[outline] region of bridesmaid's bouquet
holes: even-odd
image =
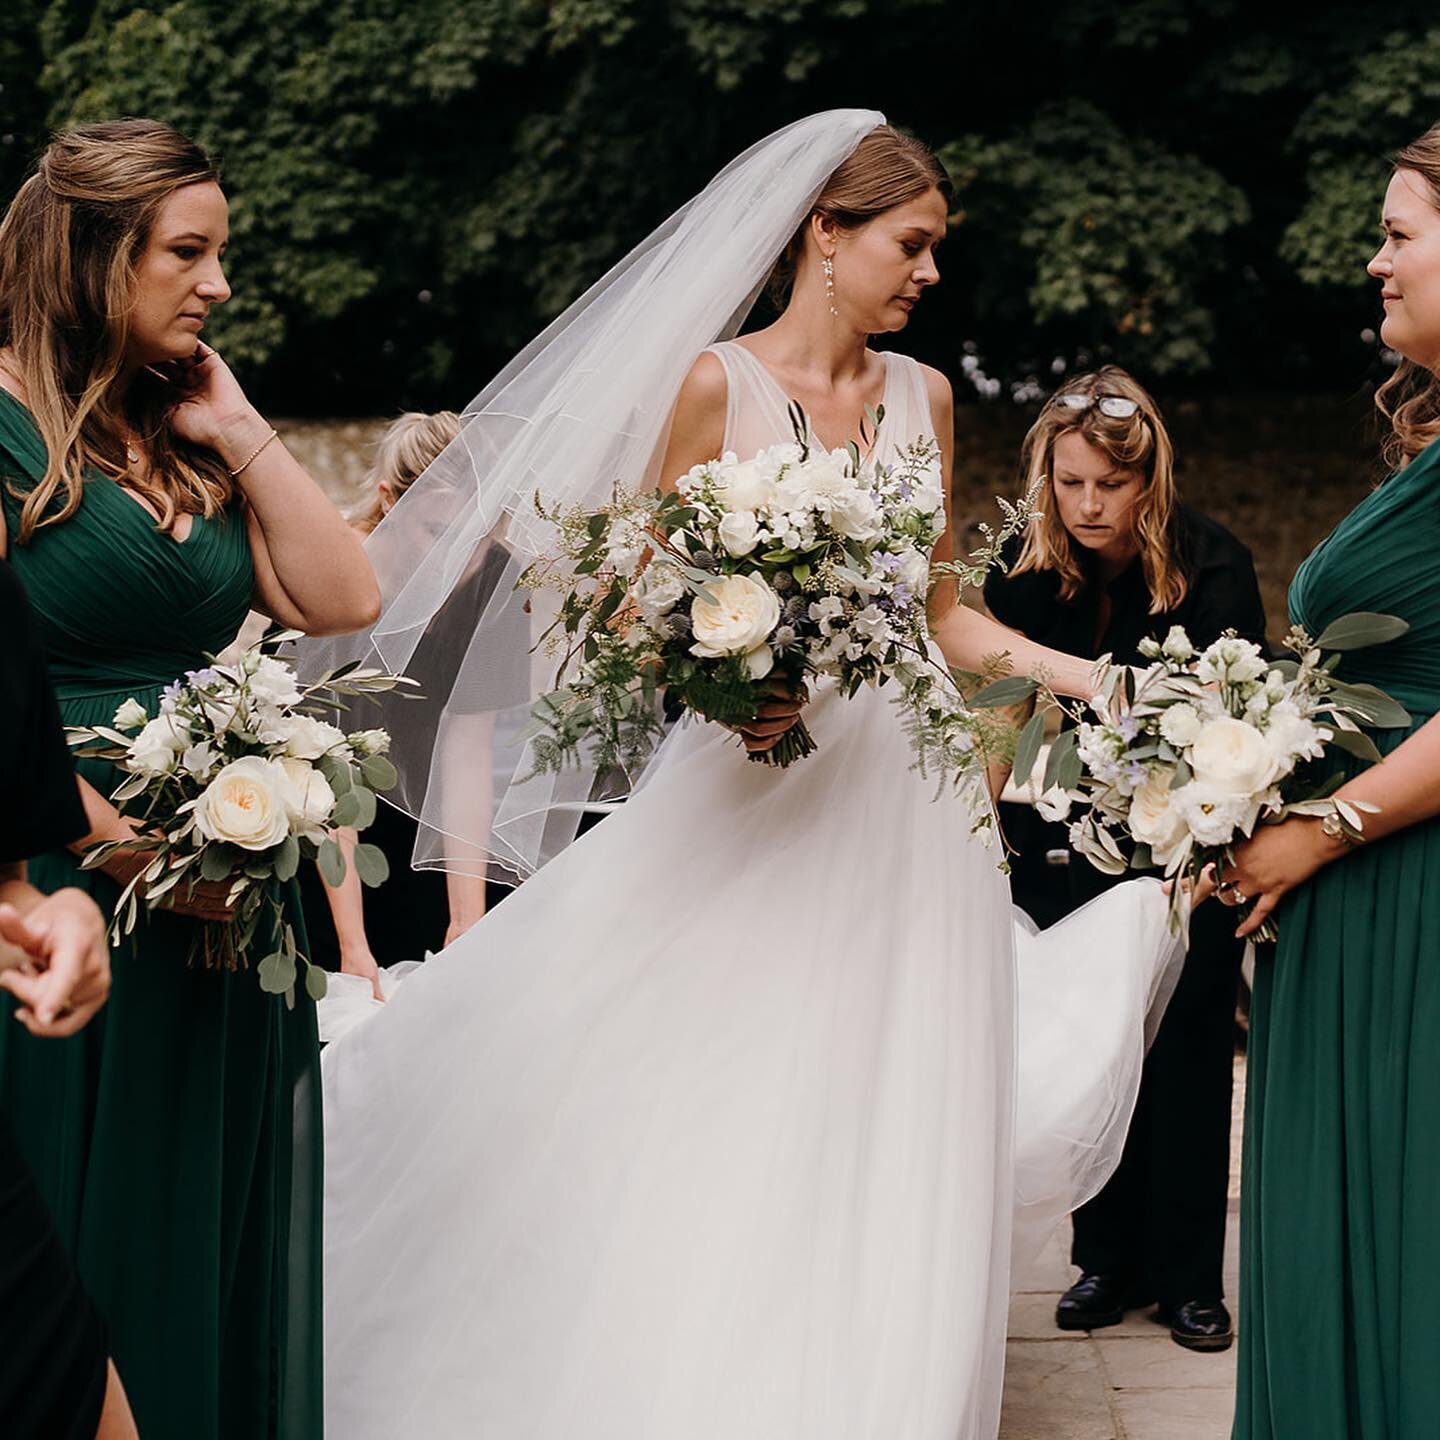
[[[329,884],[342,882],[347,863],[331,832],[335,827],[365,828],[375,819],[378,791],[394,785],[397,771],[386,756],[391,737],[382,728],[345,733],[321,717],[348,698],[414,683],[352,662],[303,687],[290,665],[255,646],[229,665],[213,662],[166,687],[154,716],[133,697],[120,705],[111,726],[71,727],[69,737],[78,754],[110,760],[127,774],[110,798],[139,825],[138,839],[97,843],[85,854],[84,868],[95,868],[119,850],[151,857],[120,894],[112,922],[112,942],[134,930],[142,887],[145,906],[151,910],[200,881],[229,883],[227,899],[237,907],[234,921],[200,925],[190,957],[210,967],[238,968],[246,964],[267,908],[279,943],[257,966],[260,987],[293,1000],[293,987],[302,964],[306,992],[317,1001],[325,992],[325,974],[301,953],[272,883],[292,880],[303,861],[315,861]],[[361,883],[375,887],[388,877],[388,863],[380,848],[360,843],[353,856]]]
[[[1109,669],[1091,706],[1051,747],[1038,808],[1050,820],[1071,819],[1070,845],[1106,874],[1158,867],[1170,879],[1195,881],[1209,864],[1232,859],[1232,847],[1259,825],[1294,815],[1334,816],[1343,834],[1359,839],[1363,826],[1361,812],[1375,808],[1331,797],[1345,777],[1339,773],[1317,780],[1305,762],[1319,760],[1332,748],[1375,761],[1380,753],[1361,727],[1388,728],[1409,724],[1406,710],[1373,685],[1344,683],[1333,676],[1341,652],[1381,643],[1405,634],[1407,622],[1388,615],[1358,613],[1338,619],[1315,640],[1296,626],[1286,641],[1295,658],[1268,661],[1258,646],[1228,633],[1200,653],[1178,625],[1163,642],[1141,642],[1150,667],[1138,672],[1126,667]],[[1033,768],[1043,716],[1035,717],[1017,744],[1016,780],[1025,784]],[[1183,920],[1185,885],[1172,886],[1171,919],[1177,929]]]
[[[1004,524],[998,534],[982,525],[986,545],[965,563],[932,567],[929,552],[947,524],[938,447],[930,437],[914,441],[887,464],[853,444],[831,452],[810,444],[804,413],[791,406],[797,439],[742,460],[733,453],[691,469],[670,493],[617,493],[607,507],[541,514],[556,526],[559,554],[529,568],[521,585],[561,591],[558,616],[545,642],[558,659],[557,688],[536,704],[532,748],[537,772],[558,771],[587,751],[597,769],[642,765],[663,732],[658,693],[703,719],[738,727],[753,721],[765,699],[800,693],[808,677],[830,676],[847,695],[894,681],[917,752],[917,765],[958,781],[979,772],[1006,729],[979,707],[966,706],[950,673],[930,653],[925,611],[933,574],[943,571],[976,585],[1008,539],[1028,522],[1031,507],[1002,501]],[[801,720],[769,751],[750,755],[757,762],[784,767],[813,752],[816,743]],[[883,409],[867,411],[866,442],[883,422]]]

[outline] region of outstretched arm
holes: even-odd
[[[950,666],[972,672],[981,672],[994,656],[1007,656],[1013,673],[1044,675],[1056,692],[1085,699],[1092,695],[1091,662],[1040,645],[961,603],[957,580],[946,575],[933,588],[929,608],[930,631]],[[950,562],[955,559],[953,469],[953,395],[948,381],[938,371],[924,367],[935,432],[940,447],[943,479],[951,523],[933,550],[932,562]]]

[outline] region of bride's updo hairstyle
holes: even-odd
[[[1382,447],[1385,462],[1393,472],[1403,468],[1440,435],[1440,376],[1407,357],[1403,359],[1392,376],[1376,390],[1376,405],[1392,427]],[[1440,212],[1440,123],[1393,156],[1394,169],[1411,171],[1426,182],[1434,208]]]
[[[0,346],[9,346],[49,458],[43,480],[28,492],[11,489],[24,502],[18,539],[25,544],[39,527],[67,520],[81,504],[84,472],[93,466],[115,477],[126,473],[125,436],[130,429],[144,437],[151,458],[147,480],[127,476],[126,484],[152,503],[167,530],[178,513],[214,514],[231,499],[234,484],[216,455],[178,440],[165,420],[174,392],[142,371],[129,388],[123,412],[120,387],[135,296],[135,268],[165,200],[185,186],[219,180],[217,169],[201,148],[168,125],[145,119],[126,119],[73,128],[56,134],[0,222]]]
[[[768,281],[768,291],[777,308],[782,308],[788,301],[804,250],[806,233],[815,214],[827,217],[842,231],[855,231],[878,215],[936,189],[950,202],[954,193],[953,182],[935,154],[919,140],[883,124],[868,133],[844,162],[829,176],[808,217],[787,244]]]

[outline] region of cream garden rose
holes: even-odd
[[[703,658],[716,658],[729,655],[745,656],[753,677],[762,678],[773,667],[773,655],[766,643],[779,621],[780,605],[775,592],[767,585],[747,575],[733,575],[706,582],[701,588],[690,612],[694,640],[690,653]]]
[[[1166,768],[1152,772],[1145,782],[1134,791],[1129,812],[1130,830],[1136,840],[1151,847],[1153,860],[1158,865],[1166,865],[1188,833],[1185,816],[1173,802],[1171,786],[1173,770]]]
[[[1266,789],[1273,781],[1277,772],[1274,751],[1261,732],[1243,721],[1227,717],[1210,720],[1201,729],[1192,746],[1190,760],[1196,779],[1222,795],[1251,796]]]
[[[297,826],[313,834],[322,830],[335,805],[334,792],[324,776],[305,760],[286,757],[279,762],[290,783],[293,793],[287,797],[291,815]]]
[[[129,767],[150,776],[164,774],[173,768],[179,756],[194,740],[186,724],[171,715],[162,714],[144,725],[140,732],[129,745]]]
[[[287,801],[294,788],[281,762],[251,755],[224,766],[194,803],[195,828],[208,840],[232,844],[251,851],[264,851],[282,843],[290,832],[291,806]]]

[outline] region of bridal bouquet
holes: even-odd
[[[1365,805],[1329,798],[1345,778],[1338,773],[1318,782],[1308,779],[1302,762],[1321,759],[1330,746],[1376,761],[1380,754],[1361,727],[1405,726],[1410,716],[1395,701],[1371,685],[1342,683],[1333,676],[1341,652],[1391,640],[1409,627],[1396,617],[1359,612],[1336,621],[1315,641],[1297,626],[1286,641],[1296,658],[1268,662],[1257,645],[1227,634],[1199,653],[1181,627],[1173,627],[1163,642],[1142,642],[1149,669],[1109,669],[1090,713],[1053,745],[1038,808],[1049,820],[1065,820],[1079,807],[1069,832],[1070,844],[1104,872],[1118,874],[1129,868],[1162,868],[1168,878],[1196,880],[1209,864],[1231,858],[1231,847],[1259,824],[1293,815],[1336,816],[1345,834],[1359,838]],[[1017,780],[1025,781],[1035,759],[1023,737],[1017,748]],[[1183,885],[1172,888],[1172,924],[1179,926],[1184,911]]]
[[[228,900],[237,907],[234,922],[200,925],[190,956],[208,966],[244,966],[267,906],[275,919],[278,948],[259,961],[260,988],[292,998],[299,967],[304,965],[306,993],[318,1000],[325,992],[325,973],[301,954],[271,882],[292,880],[303,860],[315,861],[332,886],[344,879],[345,858],[330,832],[336,826],[364,829],[376,816],[376,790],[392,787],[398,777],[386,754],[390,736],[381,728],[346,734],[320,717],[322,695],[331,709],[344,697],[389,690],[405,680],[351,663],[302,688],[291,666],[253,647],[232,664],[213,663],[166,687],[154,716],[132,697],[119,706],[112,726],[71,727],[70,742],[79,754],[110,760],[127,774],[111,797],[120,810],[137,821],[139,838],[95,844],[85,855],[84,868],[95,868],[121,849],[152,857],[120,893],[112,923],[112,941],[134,930],[143,881],[146,908],[153,909],[198,880],[229,883]],[[373,886],[385,881],[389,868],[381,849],[361,843],[353,856],[361,883]]]
[[[536,705],[532,747],[538,772],[558,770],[588,748],[597,768],[643,764],[662,732],[657,691],[706,720],[743,727],[768,697],[799,694],[808,676],[831,676],[849,696],[865,685],[895,683],[921,767],[958,782],[978,773],[1004,727],[978,706],[966,706],[950,673],[930,655],[925,611],[932,575],[929,552],[946,524],[938,447],[932,438],[918,439],[885,464],[855,444],[830,452],[809,444],[804,414],[792,406],[797,439],[742,460],[733,453],[694,468],[668,493],[617,493],[605,508],[546,514],[559,534],[559,556],[530,567],[520,582],[533,589],[560,588],[563,597],[548,643],[560,655],[557,688]],[[932,567],[974,585],[1029,516],[1029,505],[1003,502],[1006,522],[998,534],[982,525],[987,545],[966,563]],[[801,720],[769,751],[750,755],[757,762],[785,767],[815,750],[815,741]],[[883,423],[883,409],[867,412],[867,437]]]

